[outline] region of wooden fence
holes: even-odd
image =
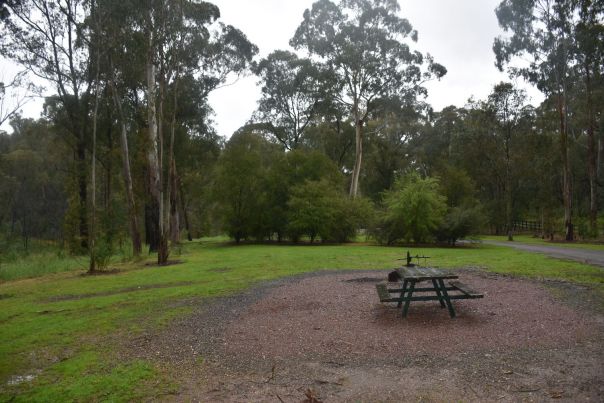
[[[513,230],[516,231],[542,231],[542,226],[541,222],[537,221],[514,221],[513,224]]]

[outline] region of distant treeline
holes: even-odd
[[[598,216],[602,200],[601,194],[604,39],[602,2],[564,0],[530,3],[518,0],[503,0],[495,13],[508,36],[495,39],[493,49],[497,66],[536,85],[546,96],[541,106],[530,107],[523,92],[510,83],[494,83],[489,97],[435,111],[425,101],[425,82],[446,76],[446,68],[414,48],[417,34],[394,0],[338,1],[320,0],[305,12],[287,50],[277,50],[259,61],[256,48],[239,29],[220,23],[219,9],[210,3],[186,1],[82,0],[68,1],[24,0],[2,2],[0,53],[46,81],[56,94],[47,98],[41,119],[23,119],[15,112],[0,117],[11,122],[12,132],[0,134],[0,231],[3,245],[26,245],[30,238],[57,240],[74,253],[90,253],[91,271],[100,266],[117,243],[129,242],[135,255],[142,253],[144,243],[158,253],[159,264],[167,262],[171,245],[186,237],[227,232],[236,240],[249,239],[348,241],[361,229],[366,229],[381,242],[438,240],[449,242],[479,231],[513,235],[514,221],[536,221],[543,233],[557,233],[568,239],[599,236]],[[257,75],[263,93],[251,121],[226,140],[215,134],[207,94],[225,83],[228,76],[252,72]],[[510,68],[518,55],[530,61],[526,68]],[[3,84],[0,96],[8,103],[9,86]]]

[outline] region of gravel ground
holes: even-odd
[[[394,304],[379,304],[374,285],[386,277],[387,272],[323,272],[268,282],[235,296],[187,303],[202,305],[196,312],[158,333],[148,333],[129,340],[123,348],[125,355],[153,359],[182,381],[182,388],[170,398],[179,401],[302,401],[308,396],[326,401],[547,401],[553,399],[572,401],[601,401],[604,397],[604,355],[602,348],[604,315],[586,308],[587,288],[564,283],[543,283],[461,269],[460,280],[485,294],[484,299],[454,301],[457,317],[452,320],[436,301],[412,303],[407,318],[403,319]]]

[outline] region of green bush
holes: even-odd
[[[385,192],[383,200],[384,210],[378,220],[378,227],[374,232],[379,242],[390,244],[399,240],[412,241],[419,243],[431,240],[435,231],[440,227],[446,212],[446,198],[439,193],[439,181],[434,178],[422,178],[416,173],[411,173],[403,177],[398,178],[391,190]]]
[[[296,242],[303,236],[308,236],[312,243],[318,236],[323,241],[345,242],[355,238],[358,228],[366,225],[372,214],[373,209],[371,203],[365,199],[360,198],[352,199],[338,189],[336,185],[327,179],[319,181],[308,181],[293,189],[288,205],[288,233],[291,239]]]
[[[97,240],[95,247],[94,259],[95,261],[97,270],[105,270],[108,266],[111,259],[114,253],[113,247],[111,241],[103,238]]]
[[[258,236],[259,228],[259,212],[264,211],[263,201],[264,193],[264,185],[263,180],[272,155],[278,152],[275,147],[262,137],[251,133],[241,133],[231,137],[215,168],[214,196],[217,203],[224,230],[238,242],[251,236]]]
[[[330,222],[334,218],[337,208],[337,195],[332,186],[328,181],[308,181],[303,184],[294,188],[288,203],[288,232],[293,240],[297,241],[301,236],[305,235],[309,237],[312,243],[319,234],[326,232]]]
[[[438,241],[449,243],[451,245],[455,245],[456,241],[471,235],[475,235],[479,233],[485,221],[484,215],[480,206],[471,206],[467,207],[452,207],[445,216],[441,224],[436,231],[435,235]]]
[[[335,208],[331,218],[327,223],[320,235],[323,240],[339,242],[340,243],[351,241],[355,238],[359,229],[369,227],[372,222],[374,214],[374,209],[370,200],[358,197],[353,199],[341,193],[332,201]]]

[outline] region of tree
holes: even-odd
[[[334,188],[340,188],[342,176],[336,165],[320,152],[312,150],[299,149],[284,153],[275,158],[268,171],[265,179],[267,219],[271,234],[276,233],[279,242],[288,232],[290,213],[289,205],[293,192],[307,182],[316,182],[323,181],[331,183]]]
[[[305,146],[310,149],[315,150],[322,153],[335,163],[342,172],[350,172],[354,159],[353,152],[355,132],[354,127],[347,121],[338,116],[331,120],[319,123],[308,128],[305,134]],[[325,118],[323,114],[320,115]]]
[[[133,84],[134,70],[138,64],[142,62],[132,43],[137,40],[136,36],[127,39],[119,35],[124,24],[124,20],[128,20],[132,12],[131,6],[128,2],[107,0],[103,0],[96,8],[96,12],[91,19],[97,21],[93,29],[95,38],[92,42],[96,45],[102,43],[102,53],[98,68],[110,95],[110,99],[117,116],[116,120],[119,128],[119,147],[121,152],[122,176],[128,209],[128,222],[133,254],[138,257],[142,251],[142,244],[136,199],[135,197],[128,135],[136,126],[128,114],[128,99],[129,87],[136,87],[136,83]],[[102,18],[102,24],[97,22]]]
[[[305,130],[315,117],[321,97],[321,92],[319,86],[319,72],[309,59],[302,59],[293,53],[286,51],[275,51],[257,64],[254,71],[260,78],[262,87],[262,95],[259,101],[255,119],[261,122],[268,122],[267,127],[271,133],[286,149],[291,150],[298,148]]]
[[[363,176],[367,196],[375,200],[379,199],[383,191],[390,189],[393,185],[398,173],[405,172],[410,166],[414,165],[419,168],[420,158],[416,144],[424,132],[426,104],[412,100],[404,100],[397,97],[379,99],[367,125],[365,153],[366,157],[366,169]]]
[[[290,43],[295,49],[304,49],[322,62],[323,66],[333,77],[332,95],[335,101],[346,106],[354,123],[356,150],[350,190],[351,197],[357,197],[363,150],[363,129],[376,99],[401,93],[411,97],[426,91],[420,85],[433,77],[440,78],[446,73],[446,69],[433,61],[429,54],[426,58],[419,51],[411,51],[406,39],[417,40],[417,33],[406,19],[400,18],[397,14],[400,9],[397,0],[343,0],[336,4],[329,0],[319,0],[313,4],[312,9],[304,11],[302,22]],[[420,69],[426,64],[427,70]]]
[[[499,23],[505,32],[511,32],[511,38],[496,37],[493,47],[496,57],[496,66],[501,70],[510,63],[513,56],[527,56],[530,61],[529,66],[517,68],[511,66],[508,70],[512,75],[521,76],[533,83],[548,97],[556,98],[559,126],[559,135],[562,175],[565,236],[567,240],[573,240],[571,167],[570,163],[568,130],[569,122],[568,95],[572,60],[574,12],[573,2],[564,0],[503,0],[497,8],[496,12]]]
[[[439,178],[440,192],[446,199],[447,207],[447,211],[439,227],[435,232],[436,239],[442,242],[446,242],[450,245],[454,246],[457,241],[471,235],[480,233],[483,229],[484,223],[484,216],[481,205],[476,198],[476,186],[466,171],[446,163],[439,166],[435,176]]]
[[[518,136],[521,129],[522,119],[526,113],[525,104],[526,96],[524,91],[516,89],[511,83],[504,83],[502,82],[494,87],[492,92],[489,96],[487,106],[491,111],[496,127],[495,134],[499,141],[503,154],[505,170],[504,175],[505,211],[507,236],[509,241],[513,240],[512,210],[513,206],[513,185],[512,162],[513,144],[516,136]]]
[[[58,139],[51,124],[45,120],[34,121],[30,119],[17,118],[10,121],[14,132],[7,137],[6,147],[0,147],[0,228],[8,241],[15,236],[20,236],[23,243],[23,249],[27,250],[30,239],[58,239],[63,231],[66,202],[65,185],[67,168],[70,163],[65,157],[70,154],[64,143]]]
[[[92,87],[92,77],[88,47],[83,45],[87,42],[84,37],[87,33],[82,27],[87,13],[87,2],[83,0],[25,0],[8,2],[11,11],[6,19],[2,22],[9,35],[2,35],[0,42],[0,54],[20,64],[30,73],[52,84],[57,92],[57,100],[65,113],[64,126],[75,140],[74,150],[77,163],[73,174],[77,177],[77,198],[73,207],[77,209],[80,244],[85,250],[88,246],[88,209],[87,202],[88,172],[86,160],[88,141],[90,98]]]
[[[587,167],[590,193],[589,198],[590,202],[589,211],[590,233],[594,236],[598,236],[597,221],[598,208],[597,183],[597,154],[596,145],[597,119],[598,111],[602,111],[603,90],[604,84],[603,80],[604,64],[604,26],[601,22],[604,18],[604,4],[600,1],[583,0],[575,2],[579,10],[579,20],[574,29],[575,45],[574,51],[577,64],[576,68],[584,83],[584,107],[586,111],[587,153]]]
[[[243,131],[233,135],[229,141],[217,164],[214,176],[214,194],[219,206],[218,211],[223,219],[223,228],[237,243],[258,233],[257,229],[261,224],[266,213],[264,200],[266,196],[264,182],[263,180],[275,154],[279,151],[276,145],[253,133]]]
[[[453,106],[448,106],[437,112],[426,114],[430,124],[427,126],[416,144],[417,148],[415,152],[422,159],[425,166],[432,168],[440,164],[444,161],[449,161],[454,155],[454,147],[458,138],[463,135],[465,119],[467,113],[466,109]]]
[[[213,90],[224,83],[231,73],[240,74],[247,70],[258,48],[249,42],[243,33],[232,26],[219,23],[220,12],[216,6],[208,2],[164,0],[145,2],[131,0],[123,2],[123,18],[109,31],[119,33],[116,44],[122,47],[126,44],[135,63],[133,97],[143,93],[146,103],[146,138],[147,186],[150,197],[146,209],[146,227],[152,250],[156,246],[159,264],[165,264],[169,255],[169,237],[178,242],[179,227],[178,212],[178,194],[179,190],[177,168],[178,162],[174,152],[176,133],[182,123],[178,121],[180,96],[182,92],[183,80],[194,77],[200,84],[203,100]],[[115,64],[124,77],[132,70],[128,63]]]

